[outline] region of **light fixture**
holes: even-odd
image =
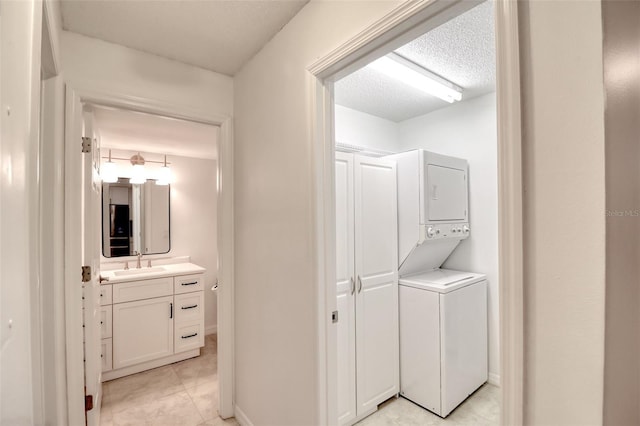
[[[167,158],[165,154],[164,159],[164,164],[160,169],[159,173],[158,178],[156,181],[156,185],[169,185],[171,182],[172,178],[171,171],[167,164]]]
[[[111,150],[109,150],[109,157],[101,157],[108,161],[102,162],[101,171],[101,177],[104,183],[113,183],[118,182],[121,177],[129,177],[129,183],[134,184],[144,184],[148,179],[147,173],[155,181],[157,185],[169,185],[172,181],[172,174],[165,154],[163,161],[146,160],[139,152],[129,158],[116,157],[112,157]],[[116,160],[127,161],[133,166],[129,169],[117,165],[112,160]],[[160,167],[151,166],[151,171],[144,166],[148,163],[153,163],[160,164]]]
[[[103,163],[100,170],[101,177],[103,182],[108,183],[114,183],[118,181],[118,177],[117,168],[116,164],[112,161],[111,154],[111,149],[109,149],[108,161]]]
[[[146,160],[138,153],[134,155],[130,158],[130,161],[133,166],[132,171],[132,175],[130,179],[130,184],[144,184],[146,181],[145,170],[144,165]]]
[[[407,59],[397,54],[392,52],[367,65],[371,68],[386,75],[443,100],[451,103],[462,100],[462,89],[445,79],[437,75]]]

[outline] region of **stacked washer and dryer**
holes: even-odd
[[[488,379],[487,333],[487,278],[481,274],[445,269],[440,267],[462,241],[470,236],[468,197],[468,164],[466,160],[442,155],[422,150],[414,150],[385,157],[397,163],[398,209],[400,367],[400,395],[442,417],[446,416]]]

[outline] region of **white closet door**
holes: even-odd
[[[399,348],[398,303],[397,216],[397,192],[395,163],[380,159],[354,156],[355,188],[355,260],[357,279],[356,288],[356,320],[357,410],[359,415],[371,410],[382,401],[398,393],[399,387]]]
[[[338,413],[339,424],[349,424],[356,416],[356,385],[355,308],[354,293],[355,289],[354,256],[354,234],[353,155],[336,152],[335,174],[336,214],[336,260],[337,286],[336,290],[339,319],[337,326],[337,346],[338,350],[337,371]]]

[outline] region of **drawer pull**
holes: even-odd
[[[188,335],[184,336],[180,336],[183,338],[181,339],[185,339],[197,336],[198,334],[199,333],[196,333]]]
[[[184,282],[180,284],[183,286],[197,285],[199,282],[197,281],[193,281],[195,282]]]
[[[182,310],[192,309],[198,307],[198,306],[196,303],[195,305],[185,306],[181,307]]]

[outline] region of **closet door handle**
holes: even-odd
[[[173,318],[173,303],[170,303],[170,318]]]
[[[352,296],[355,292],[355,282],[353,277],[350,277],[350,287],[351,291],[350,292]]]
[[[358,292],[359,294],[362,290],[362,281],[360,276],[358,275]]]

